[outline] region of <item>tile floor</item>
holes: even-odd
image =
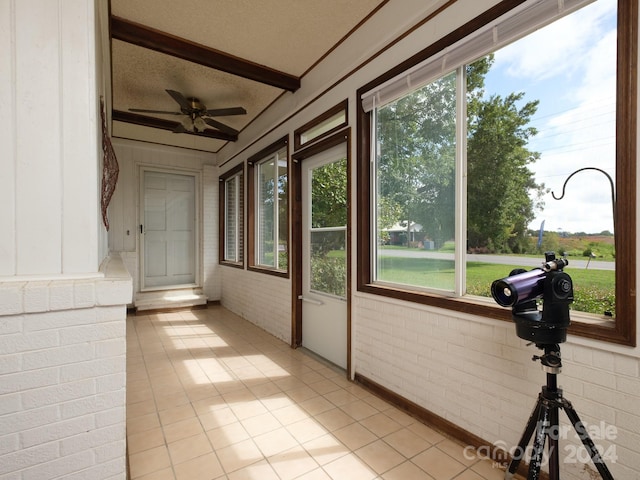
[[[127,429],[131,480],[199,480],[226,479],[287,480],[294,479],[317,480],[409,480],[414,479],[437,480],[501,480],[505,474],[487,461],[466,459],[463,447],[344,378],[343,373],[299,350],[292,350],[288,345],[221,307],[213,305],[210,309],[127,317]]]

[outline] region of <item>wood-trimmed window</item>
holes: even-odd
[[[247,160],[248,206],[247,222],[248,268],[251,270],[284,277],[288,277],[289,265],[289,182],[288,137],[284,137],[251,157]]]
[[[376,157],[381,152],[372,152],[380,146],[375,138],[379,109],[399,98],[393,90],[396,78],[411,75],[412,84],[432,85],[431,92],[438,92],[452,84],[462,93],[443,99],[439,104],[450,108],[454,101],[459,106],[465,104],[465,66],[483,56],[493,52],[489,49],[474,58],[465,58],[435,76],[429,68],[430,59],[447,57],[437,65],[455,61],[456,53],[464,56],[465,52],[455,49],[462,44],[475,48],[481,40],[494,41],[496,32],[492,25],[533,5],[545,7],[544,0],[531,3],[504,1],[479,16],[358,90],[358,98],[363,100],[357,114],[358,126],[358,270],[357,286],[360,291],[492,318],[511,320],[511,312],[476,296],[468,296],[465,282],[467,226],[466,219],[466,194],[464,153],[454,159],[460,176],[456,177],[456,189],[449,192],[455,196],[455,207],[445,221],[455,223],[456,247],[453,258],[456,269],[463,268],[463,274],[457,274],[454,281],[443,288],[418,288],[391,280],[380,280],[377,276],[380,259],[376,254],[381,241],[379,233],[380,185],[376,183]],[[617,0],[617,66],[615,114],[615,174],[616,192],[614,213],[615,231],[615,318],[605,320],[573,315],[569,333],[626,345],[635,345],[636,339],[636,247],[636,189],[637,37],[638,5],[636,1]],[[466,124],[467,116],[465,109],[454,107],[453,117],[440,117],[437,127]],[[435,197],[437,192],[418,185],[415,190],[421,195]],[[467,140],[463,129],[455,134],[459,145]],[[439,176],[444,170],[443,164],[435,164],[442,169],[433,173]],[[409,220],[405,226],[410,236],[412,224]],[[433,145],[440,149],[444,143],[433,140]],[[381,207],[393,211],[393,205]],[[436,104],[432,101],[427,103],[430,108]],[[558,2],[547,2],[551,7]]]
[[[295,152],[306,146],[323,138],[326,138],[337,132],[348,125],[348,101],[344,100],[314,119],[294,131],[294,144]]]
[[[220,263],[239,268],[244,268],[244,164],[240,164],[227,172],[220,176],[219,203],[219,226],[220,236],[219,243],[220,247],[219,254]]]

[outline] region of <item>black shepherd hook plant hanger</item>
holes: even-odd
[[[614,232],[616,231],[615,227],[616,219],[616,213],[615,190],[614,183],[611,177],[608,173],[601,169],[596,167],[585,167],[577,170],[572,173],[568,176],[564,182],[562,189],[562,193],[558,198],[553,191],[551,192],[554,199],[559,200],[563,199],[565,195],[565,189],[568,182],[573,176],[582,171],[588,170],[592,170],[597,171],[605,175],[609,181],[611,190],[612,210],[613,216]]]

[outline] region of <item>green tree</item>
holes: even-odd
[[[468,83],[467,124],[468,213],[467,220],[468,247],[484,248],[491,251],[520,253],[528,249],[527,225],[535,218],[535,209],[542,207],[541,198],[545,186],[536,183],[529,165],[537,161],[540,153],[528,151],[528,140],[538,132],[528,125],[538,106],[538,101],[523,102],[525,93],[512,93],[503,97],[496,94],[484,99],[484,75],[477,75]],[[493,57],[489,56],[479,62],[479,71],[486,73],[493,63]]]
[[[452,73],[383,108],[378,111],[378,141],[380,146],[378,168],[379,196],[386,199],[387,204],[396,206],[402,215],[393,222],[420,223],[423,227],[423,233],[439,246],[453,237],[455,212],[454,198],[455,188],[455,126],[456,112],[455,73]]]
[[[492,55],[466,66],[467,96],[468,240],[469,246],[488,250],[521,252],[528,248],[527,226],[534,217],[534,210],[541,205],[540,199],[544,186],[536,184],[533,174],[527,166],[539,159],[539,154],[527,149],[528,139],[537,133],[528,124],[538,105],[538,101],[524,102],[524,93],[513,93],[503,98],[497,95],[485,98],[484,79],[494,61]],[[435,242],[437,248],[455,236],[456,76],[454,72],[378,110],[378,196],[385,199],[385,205],[395,205],[402,215],[394,221],[421,223],[424,235]]]

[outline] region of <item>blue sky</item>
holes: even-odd
[[[615,179],[615,92],[616,0],[599,0],[592,4],[496,52],[494,65],[486,78],[486,93],[504,95],[514,92],[525,92],[525,101],[540,100],[538,110],[530,124],[538,129],[538,135],[530,141],[529,149],[541,153],[541,160],[530,166],[538,183],[542,182],[559,197],[566,177],[581,167],[597,167],[604,170]],[[544,195],[544,209],[529,226],[537,230],[544,219],[546,231],[559,231],[596,233],[606,230],[613,231],[611,191],[608,179],[599,172],[586,171],[576,175],[568,182],[564,199],[555,201],[550,193]]]

